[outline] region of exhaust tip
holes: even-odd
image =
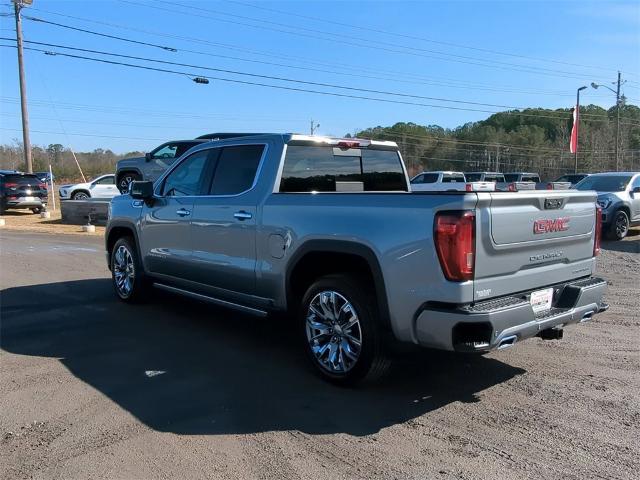
[[[501,340],[497,348],[499,350],[511,347],[512,346],[516,343],[517,339],[517,335],[513,335],[504,338]]]

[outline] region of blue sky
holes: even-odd
[[[36,0],[23,14],[58,23],[174,48],[176,52],[95,36],[24,19],[24,38],[29,40],[229,70],[465,102],[518,107],[571,107],[577,86],[614,81],[619,68],[628,82],[622,89],[633,104],[640,104],[640,2],[483,2],[416,2],[382,1],[373,2],[257,1],[136,0],[84,1]],[[33,144],[61,143],[80,151],[106,147],[118,152],[149,149],[165,140],[192,137],[215,131],[249,131],[308,132],[311,118],[320,123],[319,133],[338,135],[373,126],[406,121],[450,127],[482,119],[504,108],[340,90],[132,60],[122,61],[202,75],[426,104],[449,108],[388,103],[283,90],[218,81],[199,86],[186,76],[148,71],[26,51],[27,84]],[[16,49],[0,48],[0,144],[21,138]],[[616,99],[607,90],[584,90],[581,102],[611,107]],[[13,16],[1,16],[0,37],[15,37]],[[11,12],[10,0],[1,0],[0,14]],[[97,54],[77,54],[107,59]],[[61,52],[60,48],[36,47]]]

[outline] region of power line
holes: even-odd
[[[379,76],[380,72],[393,77],[380,79],[406,83],[424,83],[449,88],[465,88],[470,87],[476,90],[482,90],[503,93],[517,93],[537,95],[573,96],[573,94],[559,91],[555,92],[549,91],[515,89],[511,86],[490,85],[474,82],[468,82],[455,79],[419,75],[396,71],[388,71],[381,68],[374,69],[361,66],[355,66],[351,63],[347,64],[335,64],[310,60],[308,57],[300,57],[289,55],[275,54],[262,50],[253,50],[226,43],[213,42],[203,39],[151,31],[138,28],[53,12],[36,8],[31,9],[40,12],[90,23],[167,38],[175,39],[198,44],[204,44],[219,48],[229,49],[263,57],[269,57],[294,61],[314,65],[326,66],[354,72],[368,72],[368,78],[378,78],[370,75],[372,73]],[[262,60],[249,59],[192,50],[180,49],[182,52],[226,58],[245,62],[271,64]],[[328,71],[299,66],[279,64],[272,65],[288,68],[317,71],[334,74],[353,76],[355,74],[342,71]],[[400,76],[409,80],[399,80]],[[366,77],[360,74],[359,77]]]
[[[417,99],[432,100],[442,102],[512,109],[522,108],[512,106],[491,104],[408,94],[395,92],[391,92],[318,82],[313,82],[296,79],[257,74],[232,70],[160,60],[101,51],[51,44],[42,42],[26,41],[29,43],[89,53],[163,64],[207,70],[236,75],[308,85],[352,91]],[[410,102],[403,102],[371,97],[340,94],[333,92],[328,92],[295,88],[252,82],[245,82],[235,79],[206,77],[210,79],[258,86],[291,90],[326,95],[330,95],[376,101],[445,109],[489,113],[509,113],[516,114],[516,112],[498,112],[489,110]],[[143,66],[109,61],[93,58],[47,51],[38,49],[32,49],[45,53],[66,56],[74,58],[97,61],[136,68],[153,68]],[[193,76],[197,74],[158,69],[154,69],[161,72]],[[6,40],[13,41],[13,39],[0,37],[0,40]],[[584,117],[590,114],[583,114]]]
[[[120,136],[114,136],[98,134],[71,133],[67,132],[41,131],[43,130],[31,130],[31,132],[36,133],[48,134],[76,136],[91,137],[101,138],[120,139],[141,140],[146,141],[164,141],[167,139],[161,138],[144,138],[140,137]],[[0,130],[11,131],[21,131],[20,129],[16,129],[10,128],[0,127]]]
[[[562,119],[563,117],[544,115],[539,115],[529,114],[522,112],[500,112],[485,110],[429,104],[397,100],[385,99],[360,95],[356,95],[307,89],[278,85],[267,84],[227,78],[210,76],[205,76],[198,74],[133,64],[64,53],[30,47],[26,47],[27,50],[37,51],[49,55],[60,56],[91,61],[96,62],[145,70],[179,75],[193,77],[200,76],[208,79],[231,83],[277,89],[281,90],[310,93],[321,95],[372,101],[384,103],[396,104],[464,111],[471,111],[487,113],[511,115],[517,115],[526,117]],[[0,45],[0,47],[11,48],[16,48],[12,45]]]
[[[136,44],[153,47],[173,52],[177,51],[175,48],[154,44],[146,42],[133,40],[117,36],[101,33],[96,32],[89,30],[70,26],[46,20],[31,16],[26,16],[26,14],[23,18],[33,21],[57,26],[63,28],[81,32],[113,39]]]
[[[382,50],[390,53],[410,55],[485,67],[511,70],[542,75],[546,75],[577,79],[583,79],[587,75],[578,75],[572,72],[549,69],[489,60],[490,63],[481,63],[478,59],[471,57],[389,43],[347,35],[295,26],[223,12],[200,7],[161,0],[156,1],[160,3],[179,6],[185,9],[199,11],[241,19],[314,33],[313,34],[284,30],[279,28],[249,24],[233,20],[226,20],[201,14],[167,8],[156,5],[147,4],[129,0],[119,0],[120,2],[153,9],[214,20],[220,22],[234,24],[253,28],[270,30],[282,33],[329,41],[361,48],[373,49],[377,51]],[[316,35],[317,33],[339,38],[328,38]],[[368,43],[356,43],[352,41],[344,41],[345,38]],[[396,50],[401,48],[406,50]]]
[[[298,79],[260,74],[219,68],[153,59],[149,58],[81,48],[35,41],[24,41],[27,43],[51,47],[60,48],[87,53],[97,54],[142,61],[159,63],[167,65],[195,68],[212,71],[236,75],[301,84],[369,93],[418,99],[460,104],[464,104],[509,109],[521,109],[522,107],[486,103],[417,95],[398,92],[394,92],[363,88],[320,82],[307,81]],[[0,40],[12,41],[13,39],[0,36]]]
[[[504,56],[557,64],[615,72],[618,69],[611,67],[595,66],[530,56],[505,52],[455,43],[436,40],[429,38],[399,33],[365,26],[356,24],[344,23],[334,19],[328,20],[324,18],[299,14],[294,12],[275,9],[235,0],[227,0],[227,3],[233,3],[247,7],[275,13],[282,15],[286,15],[325,23],[379,34],[383,34],[411,40],[416,40],[441,45]]]

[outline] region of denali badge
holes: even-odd
[[[536,255],[530,256],[529,261],[533,262],[558,258],[563,256],[563,251],[553,251],[555,252],[550,252]]]
[[[546,198],[544,204],[544,208],[547,209],[559,209],[562,205],[563,201],[559,198]]]
[[[563,218],[551,219],[541,219],[534,221],[533,228],[533,233],[536,234],[552,233],[553,232],[565,231],[569,229],[569,225],[570,217],[561,217]]]

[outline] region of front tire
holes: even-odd
[[[112,283],[116,294],[120,300],[129,303],[135,303],[144,299],[148,289],[147,283],[142,266],[134,240],[130,237],[123,237],[116,242],[111,253],[110,263],[112,276]]]
[[[121,194],[128,194],[130,185],[133,181],[137,181],[141,179],[140,175],[132,172],[125,172],[120,175],[117,180],[118,188]]]
[[[623,210],[618,210],[614,215],[613,219],[606,234],[607,238],[611,240],[621,240],[625,238],[628,233],[630,224],[628,214]]]
[[[77,191],[79,192],[74,192],[72,196],[71,197],[72,200],[86,200],[90,198],[89,194],[87,192],[83,191]]]
[[[340,385],[351,385],[366,380],[373,380],[385,374],[390,364],[384,346],[376,298],[368,287],[367,283],[352,275],[338,274],[321,277],[312,284],[304,295],[298,319],[305,351],[316,372],[324,379]]]

